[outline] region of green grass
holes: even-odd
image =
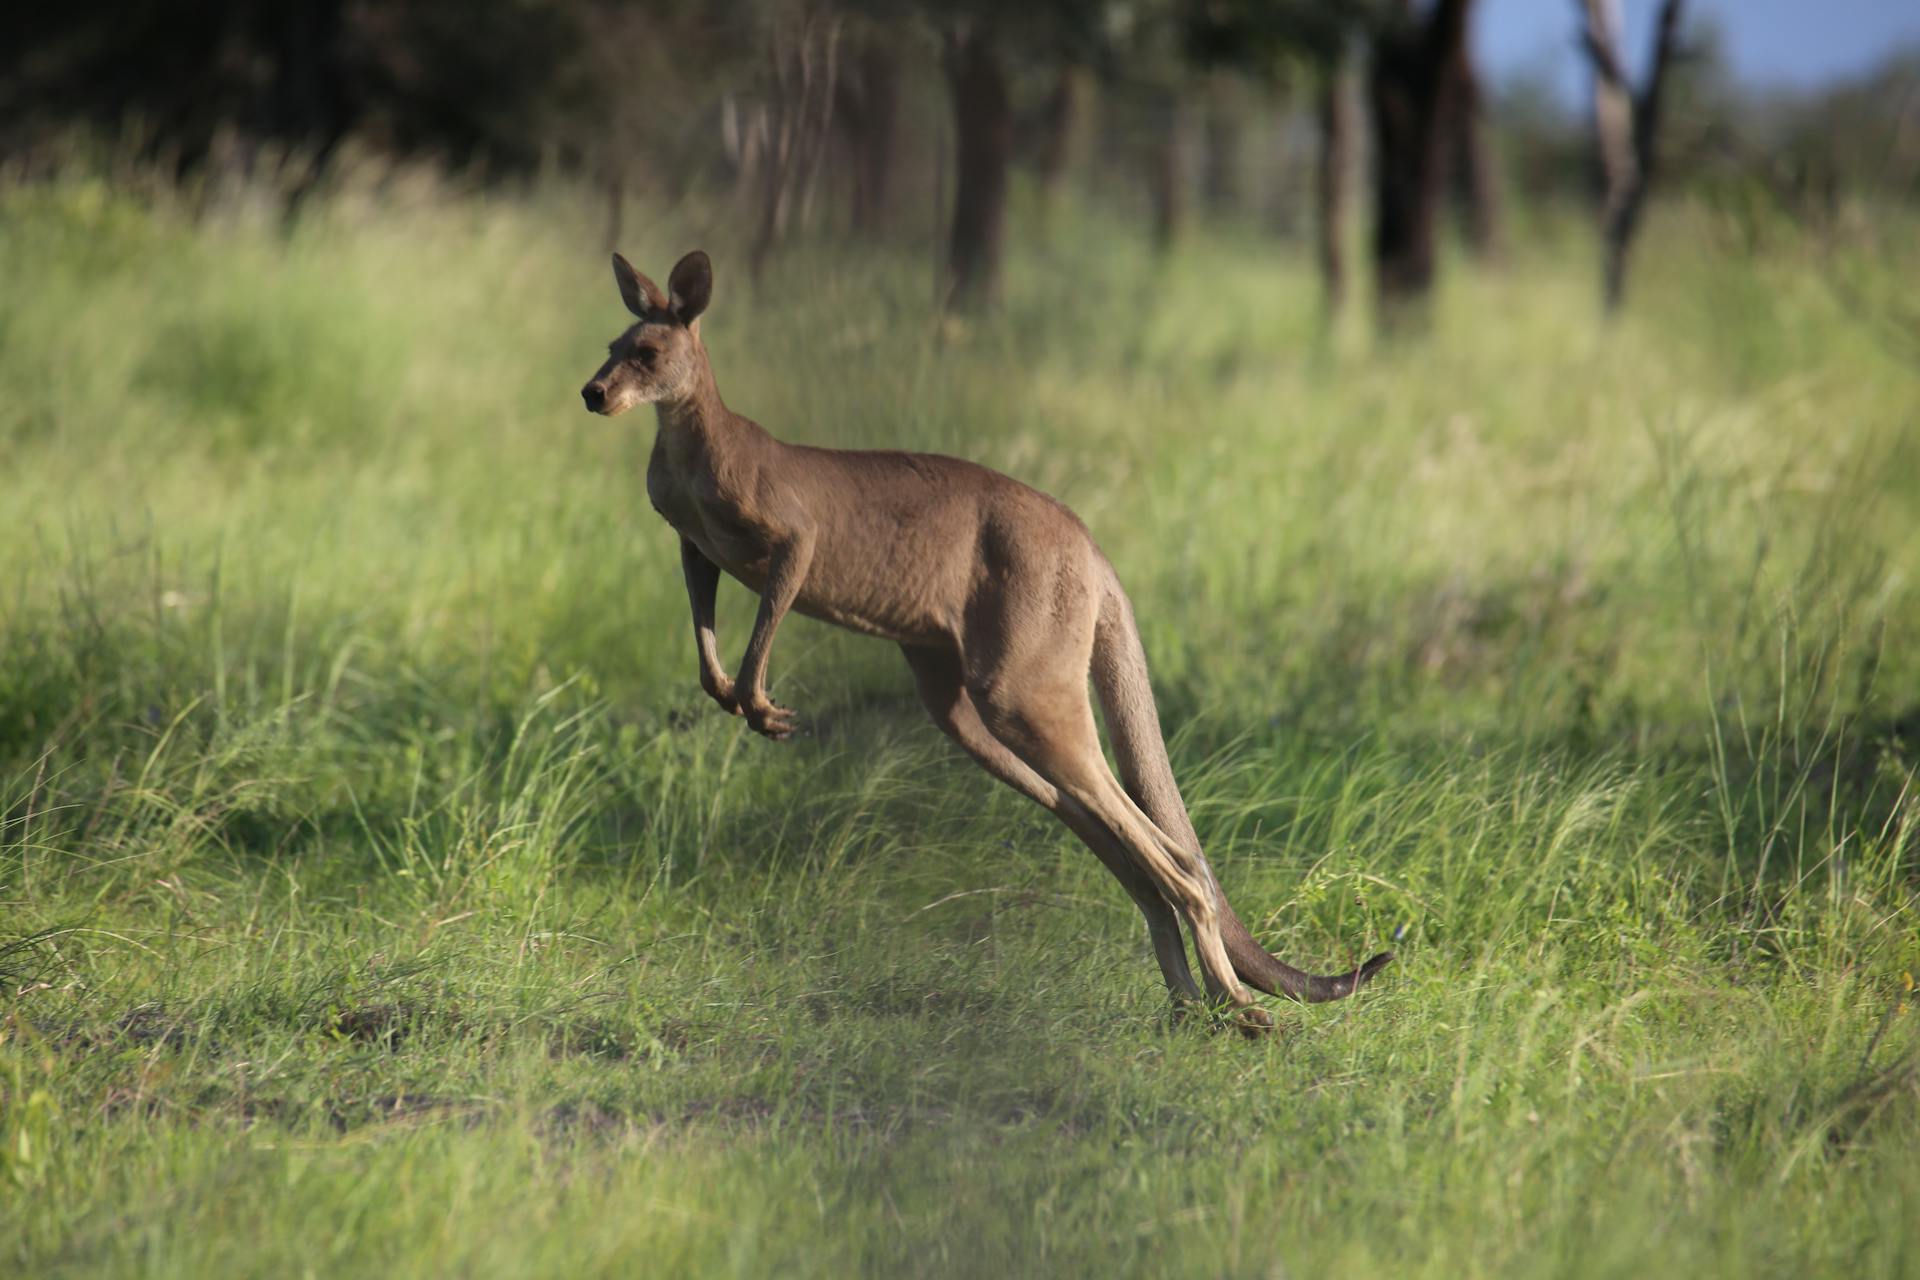
[[[1920,1250],[1920,1021],[1903,990],[1920,964],[1920,651],[1920,377],[1863,302],[1916,277],[1912,250],[1727,243],[1708,210],[1673,207],[1654,219],[1624,321],[1598,325],[1585,229],[1542,225],[1504,274],[1451,273],[1430,338],[1376,348],[1355,318],[1325,340],[1309,267],[1283,247],[1220,232],[1161,262],[1093,215],[1015,257],[1005,315],[954,329],[932,323],[925,256],[803,247],[750,289],[738,237],[686,217],[647,226],[625,249],[652,272],[698,240],[719,264],[707,339],[729,402],[792,440],[962,452],[1050,490],[1084,515],[1133,592],[1184,792],[1231,899],[1280,955],[1326,970],[1392,944],[1401,960],[1358,1000],[1282,1013],[1270,1044],[1169,1026],[1137,914],[1072,837],[961,759],[925,721],[890,650],[803,620],[782,628],[773,679],[809,732],[775,746],[710,708],[698,690],[674,540],[643,499],[651,418],[589,419],[575,395],[622,319],[589,213],[559,194],[486,199],[407,188],[330,200],[288,237],[237,210],[196,225],[74,178],[0,195],[0,951],[0,1270],[22,1275],[1526,1275],[1913,1275]],[[722,587],[723,648],[744,644],[752,599]]]

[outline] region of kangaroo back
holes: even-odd
[[[1272,956],[1252,936],[1230,906],[1205,858],[1173,775],[1149,681],[1147,665],[1129,601],[1109,567],[1107,592],[1097,623],[1090,672],[1103,709],[1125,790],[1158,827],[1199,855],[1212,884],[1219,913],[1222,939],[1239,979],[1267,993],[1311,1003],[1349,996],[1394,958],[1383,952],[1346,974],[1324,976],[1305,973]]]

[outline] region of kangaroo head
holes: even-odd
[[[706,359],[696,323],[710,300],[712,284],[711,262],[705,252],[696,250],[683,257],[672,269],[666,294],[618,253],[613,255],[614,273],[620,296],[637,321],[609,345],[609,358],[581,391],[587,410],[612,417],[638,404],[680,400],[693,392]]]

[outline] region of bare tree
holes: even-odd
[[[1343,51],[1320,62],[1317,109],[1319,140],[1316,189],[1318,255],[1326,312],[1330,319],[1341,311],[1348,291],[1345,240],[1359,113],[1356,65],[1350,51]]]
[[[1165,254],[1171,251],[1179,235],[1186,213],[1185,171],[1186,167],[1187,113],[1178,87],[1168,84],[1154,86],[1149,92],[1147,131],[1147,183],[1152,213],[1152,242],[1156,252]]]
[[[856,233],[873,233],[883,230],[891,211],[894,163],[897,150],[897,117],[900,105],[900,56],[897,42],[890,31],[877,27],[863,35],[849,75],[841,76],[839,114],[849,154],[851,177],[851,224]]]
[[[1585,20],[1584,43],[1594,70],[1594,125],[1604,185],[1602,214],[1604,299],[1608,312],[1618,311],[1623,299],[1628,257],[1654,171],[1663,86],[1676,57],[1683,0],[1664,0],[1658,21],[1652,63],[1643,86],[1635,92],[1622,57],[1618,0],[1579,0]]]
[[[1392,326],[1429,295],[1434,274],[1437,213],[1442,202],[1451,140],[1450,113],[1458,109],[1460,84],[1456,72],[1465,38],[1471,0],[1436,0],[1426,14],[1417,16],[1409,4],[1375,33],[1369,88],[1373,115],[1376,192],[1375,254],[1381,320]]]
[[[1457,101],[1451,114],[1453,183],[1468,248],[1481,262],[1496,262],[1504,255],[1503,209],[1498,160],[1490,135],[1481,83],[1467,43],[1463,41],[1454,51]]]
[[[1055,73],[1054,83],[1037,122],[1039,143],[1036,154],[1036,166],[1040,197],[1040,211],[1043,222],[1050,219],[1085,126],[1091,92],[1091,78],[1084,68],[1063,60]]]
[[[750,256],[750,274],[758,280],[772,246],[785,235],[796,206],[805,198],[830,138],[838,70],[838,49],[842,18],[837,14],[810,9],[776,21],[772,34],[772,106],[768,150],[760,169],[762,179],[759,220]]]
[[[991,25],[972,21],[948,30],[945,38],[944,65],[954,110],[956,171],[945,304],[953,310],[992,304],[998,299],[1005,232],[1008,175],[1015,136],[1007,73]]]
[[[1238,85],[1225,72],[1216,70],[1207,78],[1205,96],[1205,125],[1201,189],[1208,210],[1215,215],[1230,212],[1240,205],[1242,194],[1241,150],[1246,110]]]

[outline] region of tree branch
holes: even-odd
[[[1667,75],[1681,49],[1678,34],[1684,0],[1665,0],[1660,16],[1652,65],[1647,82],[1636,103],[1634,126],[1635,151],[1643,175],[1650,173]]]

